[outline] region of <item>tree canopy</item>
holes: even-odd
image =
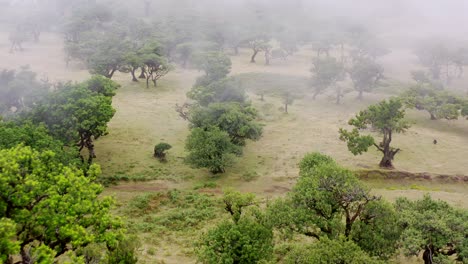
[[[66,84],[62,89],[52,92],[42,101],[27,115],[33,123],[39,124],[44,123],[52,135],[67,145],[72,146],[77,145],[80,152],[83,148],[87,148],[89,152],[88,159],[89,163],[95,158],[94,145],[93,140],[107,134],[107,124],[116,112],[112,106],[112,97],[119,85],[103,77],[95,76],[88,81],[76,84]]]
[[[384,155],[379,165],[384,168],[392,168],[394,156],[401,150],[399,148],[395,148],[390,145],[393,133],[401,133],[405,131],[409,128],[409,124],[404,120],[405,112],[401,101],[393,98],[394,99],[384,100],[377,104],[369,106],[367,109],[358,113],[355,118],[350,119],[348,123],[354,127],[351,131],[341,128],[339,131],[341,140],[347,142],[348,149],[355,155],[361,154],[367,151],[370,146],[374,146]],[[369,126],[382,134],[383,138],[381,142],[377,144],[373,136],[369,135],[361,135],[360,131],[367,129]]]
[[[422,111],[428,111],[431,120],[444,119],[451,120],[458,119],[460,115],[466,100],[464,100],[460,97],[448,91],[444,90],[438,89],[431,84],[420,84],[410,88],[401,95],[401,99],[407,107],[416,109]]]
[[[103,189],[101,185],[94,183],[95,179],[99,176],[100,170],[98,166],[92,164],[85,177],[81,170],[59,164],[53,156],[57,155],[51,151],[36,151],[29,147],[20,147],[0,150],[0,215],[0,233],[5,234],[0,237],[0,258],[10,264],[13,257],[19,257],[25,263],[32,261],[37,261],[41,263],[51,263],[55,258],[70,252],[77,256],[77,250],[90,244],[97,243],[104,243],[108,251],[115,250],[119,242],[125,237],[122,222],[109,214],[113,201],[110,197],[98,198]]]
[[[186,141],[186,149],[190,152],[186,159],[187,163],[197,168],[207,168],[214,174],[223,173],[227,167],[233,163],[235,154],[240,152],[239,147],[232,143],[228,133],[217,127],[212,127],[208,129],[193,128]]]
[[[234,144],[241,146],[245,145],[245,139],[258,140],[262,134],[262,128],[260,124],[255,121],[257,114],[256,110],[252,106],[245,107],[238,103],[213,103],[206,107],[200,107],[192,109],[189,119],[193,128],[197,128],[208,129],[212,126],[216,126],[223,131],[227,132]]]
[[[425,261],[432,260],[436,263],[446,263],[449,256],[455,255],[456,259],[464,263],[468,260],[468,211],[455,208],[443,201],[433,199],[427,195],[423,199],[415,201],[411,201],[405,198],[399,198],[396,202],[395,206],[400,216],[398,224],[404,229],[401,239],[402,248],[404,253],[409,256],[411,255],[418,256],[420,252],[424,251],[423,258]]]
[[[269,260],[273,251],[273,232],[271,227],[266,220],[264,215],[256,208],[243,208],[249,206],[255,207],[254,196],[249,194],[242,194],[237,192],[227,191],[224,196],[225,210],[231,215],[232,219],[223,221],[209,231],[204,235],[200,244],[199,257],[202,263],[222,263],[226,264],[245,263],[257,263],[261,260]]]

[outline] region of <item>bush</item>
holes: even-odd
[[[167,143],[162,142],[158,144],[154,147],[154,157],[158,159],[163,162],[166,161],[166,155],[165,151],[171,149],[172,147],[171,145]]]

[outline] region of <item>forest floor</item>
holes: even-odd
[[[260,55],[256,64],[249,63],[249,50],[243,50],[239,56],[233,56],[232,76],[238,76],[249,89],[249,96],[252,103],[259,111],[264,129],[263,137],[255,142],[248,142],[243,155],[225,174],[214,177],[207,170],[191,168],[182,161],[185,155],[184,144],[189,131],[188,123],[178,116],[174,105],[184,103],[189,90],[200,72],[178,68],[160,80],[158,87],[145,88],[143,82],[131,82],[129,76],[118,74],[115,79],[122,85],[114,99],[113,104],[117,111],[109,126],[109,134],[96,142],[97,162],[102,166],[103,176],[110,181],[116,180],[119,184],[109,186],[104,193],[116,196],[118,204],[117,212],[139,227],[134,228],[144,240],[141,255],[142,263],[155,263],[154,259],[158,259],[159,263],[195,263],[194,251],[190,249],[199,234],[222,212],[202,199],[206,196],[218,196],[227,186],[245,192],[252,192],[267,198],[283,195],[291,189],[298,176],[298,163],[307,152],[319,151],[332,156],[341,164],[352,169],[376,169],[381,155],[373,150],[360,156],[353,156],[338,138],[338,128],[347,126],[347,122],[354,114],[368,105],[396,93],[400,89],[398,85],[409,81],[408,72],[416,66],[409,52],[402,50],[385,56],[382,60],[388,77],[387,86],[372,94],[365,94],[364,101],[356,101],[354,92],[347,94],[341,105],[335,105],[329,94],[321,95],[315,101],[306,93],[312,50],[305,49],[285,61],[273,61],[272,65],[266,67]],[[452,175],[468,175],[468,120],[446,121],[431,121],[425,112],[408,111],[408,119],[412,122],[412,126],[406,133],[394,136],[394,144],[402,149],[394,161],[397,170]],[[0,34],[0,68],[17,68],[27,64],[43,78],[48,77],[51,81],[82,80],[89,76],[85,70],[78,65],[65,66],[63,51],[59,37],[51,34],[43,34],[40,44],[26,45],[23,53],[8,54],[7,34]],[[398,179],[373,178],[364,180],[375,193],[392,200],[402,196],[415,199],[429,193],[435,198],[445,200],[456,206],[468,208],[468,183],[448,180]],[[274,93],[285,87],[296,93],[298,98],[289,108],[289,114],[283,113],[281,99]],[[168,153],[168,162],[161,163],[152,157],[154,145],[163,141],[174,146]],[[174,188],[188,193],[180,196],[178,207],[171,207],[163,202],[166,198],[153,195],[170,192]],[[140,215],[131,212],[131,206],[139,207],[141,201],[147,204],[158,203],[151,209],[154,214]],[[194,223],[184,230],[188,223],[177,225],[178,218],[191,217],[207,220],[202,225]],[[256,92],[261,89],[271,90],[262,102]],[[151,221],[161,224],[166,229],[148,225]],[[459,85],[468,82],[460,79]],[[437,146],[432,143],[435,138],[438,142]],[[207,215],[196,215],[201,211]],[[164,226],[167,221],[174,224]]]

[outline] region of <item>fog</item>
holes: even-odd
[[[221,50],[230,55],[240,49],[247,49],[253,40],[260,39],[270,42],[274,49],[289,42],[302,48],[310,46],[314,49],[326,42],[335,47],[341,42],[349,42],[349,38],[354,38],[353,42],[365,42],[376,50],[380,50],[379,59],[400,60],[409,65],[405,78],[418,62],[418,50],[439,44],[449,49],[458,50],[468,46],[468,3],[463,0],[436,1],[418,0],[390,0],[386,1],[364,0],[349,1],[343,0],[159,0],[0,0],[0,51],[3,59],[0,68],[17,68],[21,65],[30,64],[36,71],[52,75],[45,67],[47,61],[40,59],[42,54],[32,51],[42,39],[49,42],[40,44],[58,50],[64,50],[65,54],[57,55],[49,61],[51,67],[64,68],[62,64],[71,65],[70,70],[79,63],[86,68],[88,51],[80,50],[86,54],[72,54],[86,42],[92,46],[87,39],[78,40],[78,35],[99,34],[110,37],[125,36],[126,41],[143,42],[149,39],[162,43],[168,60],[179,63],[183,44],[190,44],[192,54],[207,50],[205,46],[212,42]],[[465,54],[459,54],[459,60],[466,61]],[[35,60],[41,60],[42,66],[36,67]],[[393,58],[383,57],[387,54],[395,54]],[[391,65],[388,72],[392,72]]]

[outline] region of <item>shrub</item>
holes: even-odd
[[[165,151],[171,149],[172,147],[171,145],[167,143],[162,142],[158,144],[154,147],[154,157],[158,159],[163,162],[167,161],[166,160],[166,155]]]

